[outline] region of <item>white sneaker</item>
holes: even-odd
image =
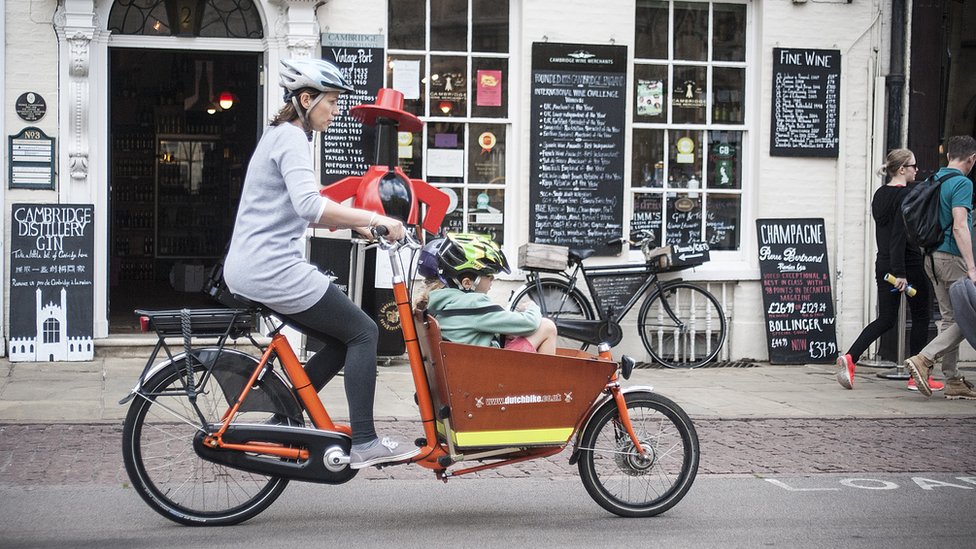
[[[383,437],[382,439],[377,438],[368,443],[353,445],[350,452],[350,469],[360,469],[365,467],[387,463],[404,461],[420,453],[420,448],[412,447],[404,444],[392,437]]]

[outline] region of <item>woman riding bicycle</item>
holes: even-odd
[[[344,379],[352,432],[351,467],[355,469],[378,464],[405,460],[419,453],[419,449],[390,437],[378,438],[373,419],[378,333],[377,325],[321,272],[304,259],[299,243],[309,226],[348,227],[366,235],[372,227],[385,227],[388,240],[400,240],[406,233],[401,221],[365,210],[344,206],[321,196],[314,168],[311,143],[313,132],[324,132],[339,113],[337,102],[340,93],[354,91],[336,66],[321,59],[281,61],[280,84],[284,89],[284,103],[258,144],[248,166],[230,248],[224,265],[224,276],[230,291],[269,307],[289,325],[324,342],[325,346],[308,360],[305,368],[317,392],[344,367]]]

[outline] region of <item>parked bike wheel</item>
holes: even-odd
[[[521,303],[531,300],[544,309],[545,316],[554,320],[563,319],[571,319],[594,320],[595,316],[592,305],[585,295],[576,288],[571,288],[567,282],[555,279],[541,280],[542,295],[540,299],[538,288],[531,282],[517,294],[511,302],[511,310],[515,311]],[[588,344],[560,336],[557,341],[557,347],[586,349]]]
[[[170,520],[186,525],[231,525],[252,518],[273,503],[287,485],[287,480],[238,470],[201,459],[193,449],[194,435],[201,430],[201,420],[214,425],[228,407],[228,399],[218,382],[211,376],[204,379],[205,369],[199,363],[194,366],[195,383],[207,382],[202,392],[196,396],[196,409],[185,394],[185,367],[180,360],[177,368],[167,367],[144,383],[144,393],[157,395],[148,398],[137,395],[130,406],[123,428],[123,459],[130,479],[136,490],[149,506]],[[258,423],[272,418],[269,412],[249,412],[244,421]]]
[[[712,294],[697,286],[686,282],[664,284],[660,292],[650,295],[642,304],[638,318],[638,327],[645,349],[654,360],[670,368],[696,368],[714,359],[725,342],[727,331],[727,325],[725,315],[718,301]]]
[[[684,411],[671,400],[651,392],[637,392],[624,395],[631,423],[641,445],[646,451],[645,457],[640,455],[622,424],[615,402],[611,401],[602,406],[590,420],[581,436],[578,466],[582,481],[587,491],[598,504],[610,512],[625,517],[647,517],[663,513],[679,502],[689,490],[697,474],[700,454],[698,437],[691,421]]]

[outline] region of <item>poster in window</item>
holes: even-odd
[[[502,71],[498,70],[477,70],[476,106],[490,106],[497,107],[502,105]]]
[[[89,204],[12,204],[11,211],[10,283],[10,334],[8,356],[11,361],[53,362],[58,361],[90,361],[93,357],[93,288],[94,206]]]
[[[663,111],[663,83],[659,80],[639,80],[637,90],[637,116],[650,116],[654,117],[662,115]]]

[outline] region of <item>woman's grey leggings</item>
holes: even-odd
[[[316,304],[303,312],[282,316],[287,324],[309,336],[319,339],[325,345],[306,362],[305,369],[315,389],[319,391],[344,367],[344,384],[349,410],[353,444],[361,444],[373,440],[376,436],[373,419],[373,408],[376,379],[376,353],[378,341],[378,329],[376,323],[332,283],[326,293]]]

